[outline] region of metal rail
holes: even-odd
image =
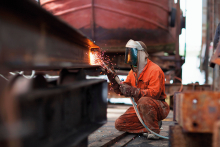
[[[107,95],[107,84],[105,80],[86,80],[82,72],[75,73],[71,73],[66,70],[63,70],[58,80],[50,82],[47,82],[43,75],[36,75],[36,77],[32,79],[27,79],[20,75],[15,76],[9,83],[4,95],[1,98],[2,101],[0,113],[0,120],[4,120],[0,124],[0,146],[6,146],[1,144],[1,142],[8,142],[10,145],[15,139],[18,141],[15,147],[36,147],[40,146],[44,147],[53,146],[65,146],[63,147],[79,145],[80,142],[87,138],[87,136],[106,123]],[[8,116],[5,119],[4,116]]]
[[[100,48],[80,32],[59,19],[48,12],[35,3],[29,0],[11,1],[0,1],[0,72],[3,76],[12,71],[30,71],[35,70],[36,74],[32,79],[28,79],[20,75],[16,75],[8,81],[0,77],[0,146],[15,147],[24,147],[29,146],[36,147],[40,146],[44,147],[57,146],[87,146],[87,136],[101,126],[106,122],[107,92],[107,82],[104,80],[86,80],[85,75],[82,68],[90,69],[97,66],[90,65],[90,48]],[[49,71],[55,72],[55,70],[61,70],[58,79],[49,80],[45,78],[45,74]],[[41,74],[37,73],[41,70]]]
[[[0,33],[0,50],[1,48],[0,57],[0,63],[1,67],[0,72],[3,68],[8,71],[19,70],[47,70],[65,68],[87,68],[91,67],[89,60],[89,49],[92,47],[98,47],[96,44],[76,29],[75,29],[51,14],[33,2],[28,0],[23,0],[19,1],[14,0],[10,1],[0,1]]]

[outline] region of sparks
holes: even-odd
[[[111,63],[110,58],[109,60],[109,56],[106,55],[104,58],[104,52],[101,52],[100,49],[96,48],[94,48],[90,50],[90,64],[93,65],[100,65],[104,70],[105,68],[108,72],[112,72],[113,74],[114,70],[113,72],[112,69],[107,66],[107,64],[111,64],[113,65],[113,63]]]

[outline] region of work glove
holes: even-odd
[[[111,85],[111,86],[116,94],[122,94],[119,88],[120,86],[115,79],[116,76],[118,76],[114,73],[108,72],[106,69],[106,73]],[[111,70],[114,71],[114,69]]]
[[[122,94],[127,97],[134,97],[136,101],[141,97],[141,95],[140,88],[136,88],[127,84],[121,84],[120,88],[119,88]]]

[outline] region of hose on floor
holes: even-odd
[[[168,137],[166,137],[158,134],[149,129],[140,116],[139,112],[137,108],[137,105],[133,97],[130,98],[133,106],[135,110],[137,116],[139,120],[146,129],[153,134],[161,138],[168,139],[170,138]]]

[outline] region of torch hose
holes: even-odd
[[[153,134],[161,138],[168,139],[170,138],[168,137],[166,137],[158,134],[149,129],[140,116],[139,111],[138,111],[136,102],[135,102],[133,97],[130,97],[132,104],[135,110],[137,116],[139,120],[146,129]]]
[[[137,116],[139,120],[146,129],[153,134],[161,138],[168,139],[170,138],[168,137],[166,137],[158,134],[149,129],[148,127],[144,122],[140,116],[139,111],[138,111],[136,102],[135,102],[133,97],[130,97],[130,99],[135,110]],[[109,71],[107,72],[116,73],[113,71],[103,62],[102,68],[103,67],[107,70]],[[115,79],[118,84],[121,85],[121,82],[118,76],[115,76]]]

